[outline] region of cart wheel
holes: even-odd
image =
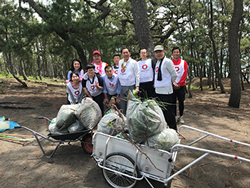
[[[140,173],[139,172],[138,167],[136,167],[135,173],[134,170],[134,162],[130,157],[125,154],[121,153],[111,153],[113,154],[109,154],[106,158],[105,165],[106,168],[112,169],[111,170],[109,170],[103,169],[103,173],[104,177],[109,184],[113,187],[115,188],[119,187],[120,188],[130,188],[134,187],[137,181],[137,180],[119,174],[115,172],[111,171],[112,170],[118,171],[126,174],[131,176],[138,177]],[[134,171],[134,175],[133,173]]]
[[[92,138],[91,134],[88,134],[84,136],[81,141],[81,145],[84,151],[88,154],[92,154],[93,151]]]

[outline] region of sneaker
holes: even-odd
[[[180,122],[179,121],[179,120],[178,116],[175,116],[176,123]]]
[[[183,124],[184,122],[183,116],[181,116],[178,118],[180,123]]]

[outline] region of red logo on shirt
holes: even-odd
[[[156,67],[155,70],[156,74],[158,72],[159,68],[160,67]]]
[[[91,90],[94,90],[95,86],[93,85],[91,85]]]
[[[176,72],[180,71],[179,70],[179,67],[175,67]]]
[[[126,71],[123,69],[121,69],[121,73],[124,73]]]
[[[117,74],[118,72],[118,70],[115,70],[114,73]]]
[[[75,95],[79,95],[80,92],[79,91],[75,91]]]
[[[143,71],[144,70],[146,70],[148,66],[145,64],[142,66]]]
[[[112,87],[114,87],[114,84],[112,83],[108,84]]]
[[[98,65],[96,68],[99,72],[100,69]]]

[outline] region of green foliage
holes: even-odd
[[[191,84],[190,88],[192,89],[190,90],[196,91],[200,90],[200,86]],[[210,87],[206,85],[206,86],[201,87],[204,89],[202,90],[211,90],[211,88],[208,88]]]
[[[7,55],[11,55],[11,61],[16,74],[20,74],[20,61],[23,62],[25,71],[28,76],[36,77],[39,69],[42,76],[47,76],[51,78],[58,77],[64,79],[70,67],[71,60],[74,58],[80,59],[79,51],[84,53],[89,64],[92,60],[92,52],[95,50],[100,50],[102,54],[102,60],[110,64],[113,64],[113,54],[120,53],[121,48],[125,46],[131,49],[132,57],[137,59],[139,46],[135,36],[135,32],[131,10],[131,5],[129,1],[115,0],[109,0],[102,4],[105,7],[109,7],[111,11],[108,16],[101,20],[98,18],[103,12],[95,8],[95,3],[88,4],[83,0],[72,1],[70,0],[53,0],[45,4],[35,1],[37,6],[45,15],[42,19],[34,14],[34,9],[29,8],[27,1],[20,8],[16,1],[6,0],[0,5],[0,52],[3,54],[1,60],[1,74],[7,74]],[[146,0],[150,29],[154,44],[163,44],[166,49],[166,56],[171,58],[171,48],[176,45],[181,46],[183,58],[197,67],[203,64],[208,70],[210,63],[215,58],[211,55],[212,48],[209,36],[211,16],[210,15],[210,0],[197,1],[191,0],[155,0],[156,5],[152,5],[150,1]],[[213,35],[218,51],[218,57],[222,62],[223,70],[228,69],[228,30],[233,10],[233,0],[227,0],[223,1],[215,0],[212,4],[214,24],[213,31]],[[248,66],[250,47],[249,30],[250,32],[250,5],[249,1],[244,0],[244,13],[240,27],[242,67]],[[40,65],[38,60],[40,57]]]
[[[9,74],[5,71],[3,71],[2,73],[1,71],[0,78],[13,78],[13,75]]]

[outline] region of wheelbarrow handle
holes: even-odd
[[[40,119],[45,119],[47,121],[51,122],[51,120],[49,118],[40,116],[40,117],[37,118]]]

